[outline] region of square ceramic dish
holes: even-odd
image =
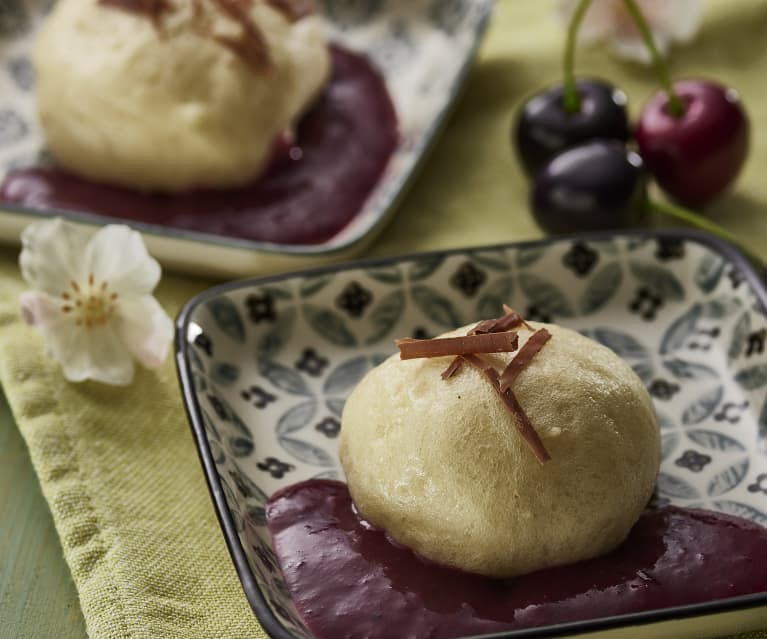
[[[417,255],[221,285],[200,295],[186,306],[177,321],[177,363],[188,414],[220,522],[246,594],[267,632],[279,639],[311,637],[296,613],[276,563],[264,517],[264,501],[279,488],[310,478],[343,478],[336,453],[344,399],[363,375],[395,350],[395,337],[430,336],[479,319],[497,316],[504,301],[530,319],[554,321],[578,330],[613,349],[630,363],[653,396],[660,420],[663,452],[655,502],[716,510],[767,524],[767,292],[751,266],[731,247],[706,235],[674,232],[639,232],[565,237],[540,242]],[[496,635],[512,638],[582,634],[590,636],[707,637],[764,626],[767,616],[767,593],[703,604]]]
[[[382,73],[398,114],[400,142],[379,182],[361,210],[348,226],[327,242],[317,245],[291,245],[249,241],[146,224],[134,224],[144,235],[151,253],[167,266],[207,276],[235,277],[300,268],[346,259],[362,250],[393,215],[396,202],[408,185],[456,99],[490,16],[494,0],[358,0],[319,0],[319,6],[330,34],[330,39],[368,56]],[[54,0],[3,0],[0,4],[0,182],[8,169],[45,162],[45,150],[34,109],[34,75],[29,58],[35,32]],[[84,224],[99,225],[115,220],[75,211],[38,210],[0,203],[0,241],[17,244],[21,228],[39,218],[59,214]]]

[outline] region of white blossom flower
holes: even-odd
[[[58,218],[30,225],[22,231],[21,273],[33,290],[21,294],[21,306],[23,319],[42,333],[46,340],[50,355],[60,362],[65,377],[71,381],[95,380],[114,385],[130,384],[134,374],[134,359],[151,368],[159,367],[166,357],[173,332],[172,322],[151,293],[160,279],[161,267],[148,253],[139,233],[123,225],[107,225],[93,233]]]
[[[651,57],[630,14],[627,10],[623,0],[592,0],[581,24],[579,32],[579,40],[586,42],[608,41],[615,53],[623,57],[647,64],[651,63]],[[690,41],[698,29],[703,9],[701,0],[636,0],[637,4],[645,17],[651,30],[656,46],[661,54],[665,55],[673,42],[683,43]],[[556,17],[563,25],[567,25],[575,10],[578,0],[556,0],[555,8]]]

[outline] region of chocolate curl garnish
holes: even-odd
[[[253,0],[213,0],[219,9],[239,24],[243,30],[239,37],[219,35],[213,35],[213,39],[223,46],[227,47],[245,63],[257,71],[267,71],[271,66],[271,60],[265,37],[250,15]]]
[[[296,22],[301,19],[316,12],[316,4],[314,0],[267,0],[268,4],[281,13],[291,22]]]
[[[503,307],[504,315],[496,319],[484,320],[478,323],[474,328],[469,331],[468,335],[477,335],[499,333],[508,331],[520,325],[524,325],[530,328],[518,313],[504,304]],[[457,357],[451,361],[448,367],[441,375],[442,379],[449,379],[461,369],[462,363],[460,358]],[[482,352],[491,352],[489,351],[479,351]]]
[[[424,339],[420,340],[407,338],[398,340],[396,343],[400,351],[400,359],[404,360],[420,358],[427,358],[469,354],[512,352],[518,349],[518,335],[514,332],[505,332],[463,336],[446,338]]]
[[[473,354],[460,355],[461,359],[480,371],[501,399],[506,407],[512,415],[517,429],[532,451],[539,463],[542,464],[550,460],[551,458],[542,441],[532,425],[528,417],[511,389],[501,390],[500,379],[496,370],[487,362],[478,356]]]
[[[505,390],[509,389],[518,376],[531,361],[544,345],[551,338],[551,334],[544,327],[533,333],[528,340],[505,368],[501,376],[500,389]]]

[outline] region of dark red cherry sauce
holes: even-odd
[[[389,541],[383,532],[371,528],[356,515],[346,484],[327,480],[313,480],[288,487],[273,496],[267,506],[267,519],[281,567],[297,609],[317,639],[444,639],[582,620],[686,604],[767,591],[767,529],[742,519],[711,512],[668,507],[643,514],[624,543],[609,555],[571,565],[544,570],[510,580],[495,580],[434,564]]]
[[[30,168],[10,172],[0,187],[0,201],[36,208],[87,212],[126,220],[243,239],[288,244],[313,244],[325,242],[343,229],[359,211],[384,171],[398,141],[397,117],[382,77],[364,56],[333,46],[331,50],[333,66],[332,77],[324,92],[299,124],[294,146],[279,154],[265,174],[247,187],[226,190],[198,189],[170,195],[151,194],[89,181],[57,168]]]

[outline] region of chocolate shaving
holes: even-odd
[[[417,340],[413,339],[402,339],[397,341],[397,345],[400,351],[401,360],[420,358],[440,357],[452,355],[487,353],[514,352],[518,347],[518,335],[514,332],[503,332],[505,333],[472,334],[465,336]]]
[[[515,426],[527,443],[538,461],[542,464],[550,460],[551,458],[542,441],[535,430],[525,412],[511,389],[501,390],[501,382],[497,371],[487,362],[478,356],[473,354],[460,355],[462,360],[471,365],[481,372],[501,399],[514,418]]]
[[[478,323],[474,328],[469,331],[468,335],[477,335],[504,332],[521,325],[529,327],[519,314],[505,304],[503,305],[504,315],[495,319],[484,320]],[[447,369],[441,374],[443,380],[451,377],[460,370],[462,363],[460,358],[456,357],[449,365]]]
[[[528,340],[505,368],[501,376],[500,389],[505,390],[509,389],[518,376],[551,337],[551,335],[544,327],[533,333]]]
[[[213,35],[213,39],[222,45],[228,48],[245,63],[257,71],[268,70],[271,64],[267,43],[262,33],[250,15],[250,9],[252,5],[252,0],[214,0],[215,4],[227,15],[240,24],[242,31],[239,37],[217,35]]]
[[[303,18],[316,12],[316,5],[315,0],[267,0],[268,4],[281,13],[291,22],[296,22]]]

